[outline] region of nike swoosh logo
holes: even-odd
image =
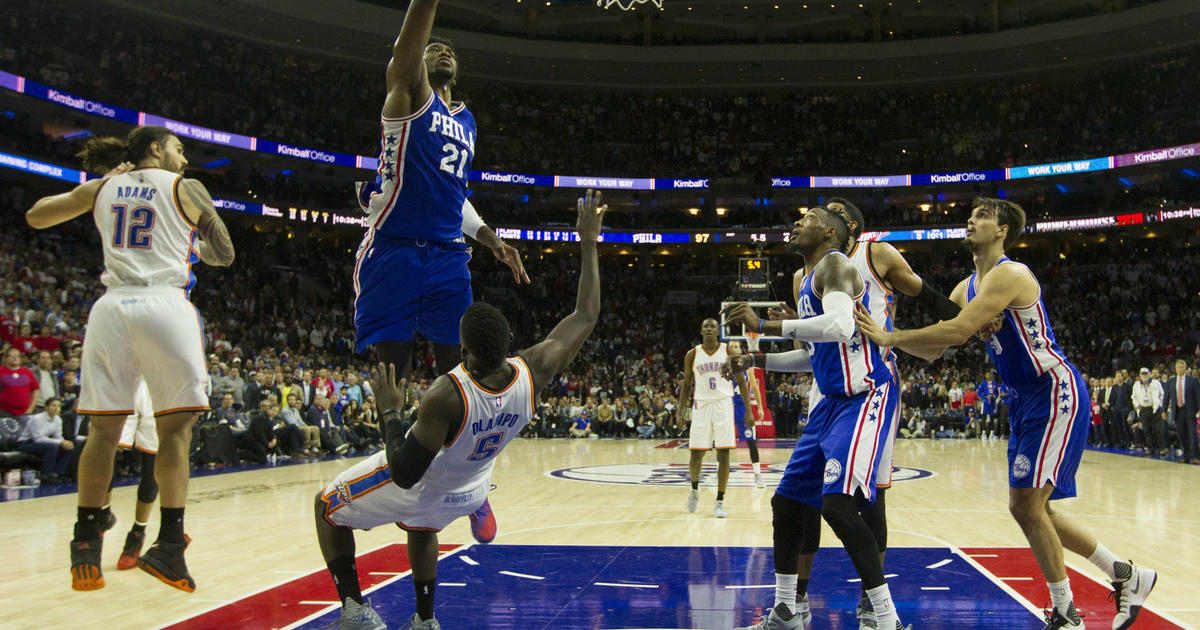
[[[1138,594],[1140,589],[1140,576],[1135,575],[1134,579],[1136,580],[1134,588],[1131,589],[1132,594]]]

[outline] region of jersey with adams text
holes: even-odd
[[[735,386],[733,382],[723,377],[720,373],[720,368],[725,364],[727,357],[727,348],[725,343],[720,343],[719,347],[711,355],[703,349],[703,345],[697,345],[694,350],[693,366],[694,388],[694,400],[696,404],[723,399],[732,399],[735,392]]]
[[[810,342],[812,368],[816,385],[822,396],[854,396],[883,385],[892,377],[891,371],[883,359],[879,347],[858,329],[849,342]],[[797,312],[802,320],[823,314],[822,296],[818,295],[813,286],[812,272],[804,278],[797,299]],[[854,297],[855,300],[861,300],[870,312],[870,296],[864,293]],[[835,251],[827,255],[845,255]]]
[[[93,207],[93,218],[100,233],[104,257],[104,269],[100,280],[106,287],[179,287],[188,294],[196,281],[190,269],[198,261],[196,227],[184,213],[178,197],[181,178],[180,174],[157,168],[143,168],[108,178],[98,190]]]
[[[421,480],[422,484],[452,492],[474,488],[490,479],[496,456],[520,431],[534,415],[534,395],[531,371],[521,358],[508,358],[507,363],[514,368],[513,380],[504,389],[493,391],[474,380],[461,363],[447,374],[458,390],[465,406],[463,421],[458,433],[435,457]]]
[[[462,241],[462,208],[468,195],[468,180],[475,148],[476,124],[472,115],[462,103],[447,106],[436,93],[431,93],[428,101],[411,115],[399,118],[382,118],[382,145],[377,176],[379,190],[370,195],[368,205],[368,228],[396,238],[441,242]]]

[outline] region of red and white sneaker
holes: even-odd
[[[489,543],[493,541],[497,533],[497,525],[495,517],[490,505],[489,501],[485,499],[485,501],[478,510],[469,515],[469,519],[473,536],[480,543]]]

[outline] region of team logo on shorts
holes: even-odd
[[[824,472],[824,484],[827,485],[835,483],[842,476],[842,465],[837,459],[829,459],[826,464]]]
[[[343,503],[349,503],[353,499],[347,485],[343,482],[337,482],[335,485],[335,490],[339,500]]]
[[[1015,479],[1021,479],[1029,475],[1031,471],[1031,464],[1029,459],[1023,454],[1019,454],[1015,459],[1013,465],[1012,474]]]

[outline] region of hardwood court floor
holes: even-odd
[[[121,520],[106,540],[104,571],[108,586],[99,592],[77,593],[69,589],[67,546],[74,518],[74,494],[0,503],[0,628],[149,628],[187,617],[324,567],[311,524],[313,494],[354,460],[336,460],[193,478],[186,527],[194,541],[186,557],[199,588],[191,595],[164,586],[140,571],[117,572],[115,562],[132,517],[135,487],[117,488],[112,506]],[[767,489],[754,488],[748,469],[736,470],[727,498],[729,519],[711,518],[715,488],[704,488],[698,513],[685,512],[687,451],[646,440],[518,440],[498,457],[491,500],[500,524],[496,545],[567,545],[675,547],[771,547],[770,489],[791,449],[763,449],[763,464],[771,464]],[[1200,576],[1200,468],[1088,450],[1077,479],[1080,497],[1055,505],[1098,536],[1113,552],[1159,570],[1159,580],[1149,606],[1184,624],[1200,627],[1200,602],[1195,599]],[[902,476],[919,478],[897,482],[888,496],[891,547],[1023,547],[1024,538],[1007,513],[1005,442],[899,440],[896,461]],[[404,538],[399,529],[385,527],[357,534],[360,554]],[[442,543],[473,543],[466,519],[459,519],[441,534]],[[1086,575],[1101,576],[1085,559],[1068,554],[1068,563]],[[837,547],[837,538],[826,528],[822,546]],[[739,449],[733,461],[748,462],[745,449]],[[1045,602],[1029,597],[1036,608]]]

